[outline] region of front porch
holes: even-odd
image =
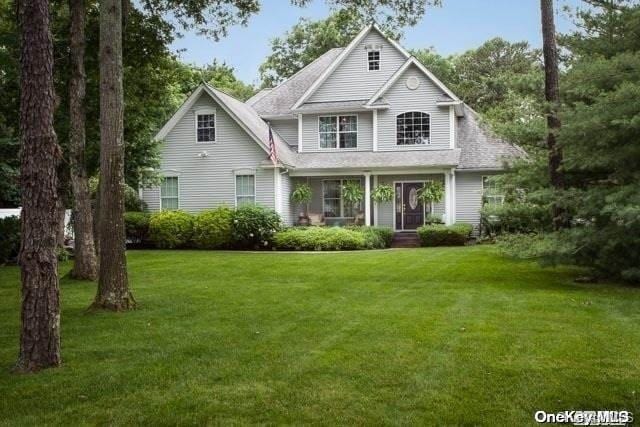
[[[296,224],[307,224],[307,218],[310,225],[342,226],[354,224],[388,227],[398,232],[415,230],[420,226],[436,218],[444,223],[449,224],[454,222],[453,207],[453,186],[454,174],[449,170],[431,171],[368,171],[340,173],[318,173],[292,176],[292,190],[305,183],[311,191],[311,200],[307,203],[292,203],[292,214],[291,223]],[[420,201],[417,195],[427,181],[440,181],[444,187],[444,195],[441,201],[427,204]],[[372,194],[378,186],[388,186],[392,191],[392,199],[377,202],[372,199]],[[358,202],[348,201],[349,186],[359,186],[362,196]]]

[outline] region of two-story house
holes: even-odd
[[[253,203],[275,209],[289,225],[296,223],[299,209],[291,201],[291,191],[299,182],[309,183],[313,198],[307,209],[309,213],[321,216],[326,224],[343,224],[358,217],[366,224],[391,227],[396,231],[413,230],[424,222],[427,210],[415,195],[427,180],[439,180],[444,184],[445,198],[433,207],[433,213],[441,216],[446,223],[465,222],[478,226],[485,177],[500,171],[505,161],[524,154],[520,149],[494,136],[478,122],[478,116],[428,70],[397,43],[389,39],[373,24],[365,28],[344,48],[332,49],[276,87],[263,90],[244,103],[206,84],[198,87],[156,136],[163,141],[161,171],[164,178],[161,187],[144,189],[142,195],[150,210],[179,209],[194,212],[222,205],[232,206]],[[354,207],[343,199],[343,184],[350,181],[360,182],[365,194],[362,204]],[[369,196],[375,187],[386,184],[394,189],[394,200],[375,204]],[[277,162],[270,160],[269,125],[272,129]]]

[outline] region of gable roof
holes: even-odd
[[[411,65],[415,66],[429,79],[440,89],[444,92],[444,94],[454,102],[461,103],[458,97],[419,61],[411,55],[406,61],[372,97],[367,101],[365,105],[370,106],[372,105],[388,90]]]
[[[257,102],[265,96],[270,92],[271,92],[272,88],[264,88],[259,91],[247,100],[245,102],[246,104],[251,106]]]
[[[335,59],[345,48],[333,48],[328,51],[283,82],[260,97],[257,97],[261,92],[250,99],[247,103],[253,107],[259,115],[268,116],[284,116],[293,114],[291,107],[313,83],[318,77]]]
[[[269,145],[268,140],[269,126],[257,113],[253,108],[229,95],[212,87],[205,83],[201,83],[186,100],[178,110],[156,135],[155,139],[160,140],[164,139],[175,126],[186,114],[203,93],[207,93],[267,154],[269,153]],[[285,165],[293,165],[295,158],[294,154],[287,143],[283,141],[277,133],[273,131],[273,136],[276,147],[276,153],[279,161]]]
[[[376,24],[370,24],[362,29],[360,32],[334,60],[303,94],[295,103],[291,108],[294,110],[300,107],[326,80],[349,55],[371,30],[375,30],[404,56],[410,58],[410,54],[396,42],[387,37]]]

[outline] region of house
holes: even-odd
[[[277,210],[288,224],[296,224],[300,210],[304,210],[330,226],[359,221],[365,224],[391,227],[397,231],[412,230],[423,224],[429,211],[448,223],[463,222],[479,225],[485,178],[503,169],[504,162],[524,154],[520,149],[495,137],[479,123],[478,116],[416,59],[373,24],[363,29],[347,47],[332,49],[276,87],[263,90],[244,103],[206,84],[200,85],[159,132],[157,138],[162,140],[161,186],[142,190],[142,196],[150,210],[177,209],[194,212],[223,205],[259,204]],[[426,181],[437,181],[444,185],[445,197],[433,206],[424,206],[415,196]],[[299,183],[307,183],[312,189],[313,200],[306,207],[294,206],[290,194]],[[354,206],[343,200],[343,185],[349,182],[359,183],[365,192],[364,201]],[[374,188],[383,185],[391,186],[394,191],[394,200],[376,203],[369,197]],[[269,126],[272,131],[277,161],[270,160]]]

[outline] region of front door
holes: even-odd
[[[411,182],[407,183],[396,183],[396,229],[403,230],[414,230],[423,225],[424,225],[424,205],[418,198],[418,190],[423,187],[423,183],[417,182]]]

